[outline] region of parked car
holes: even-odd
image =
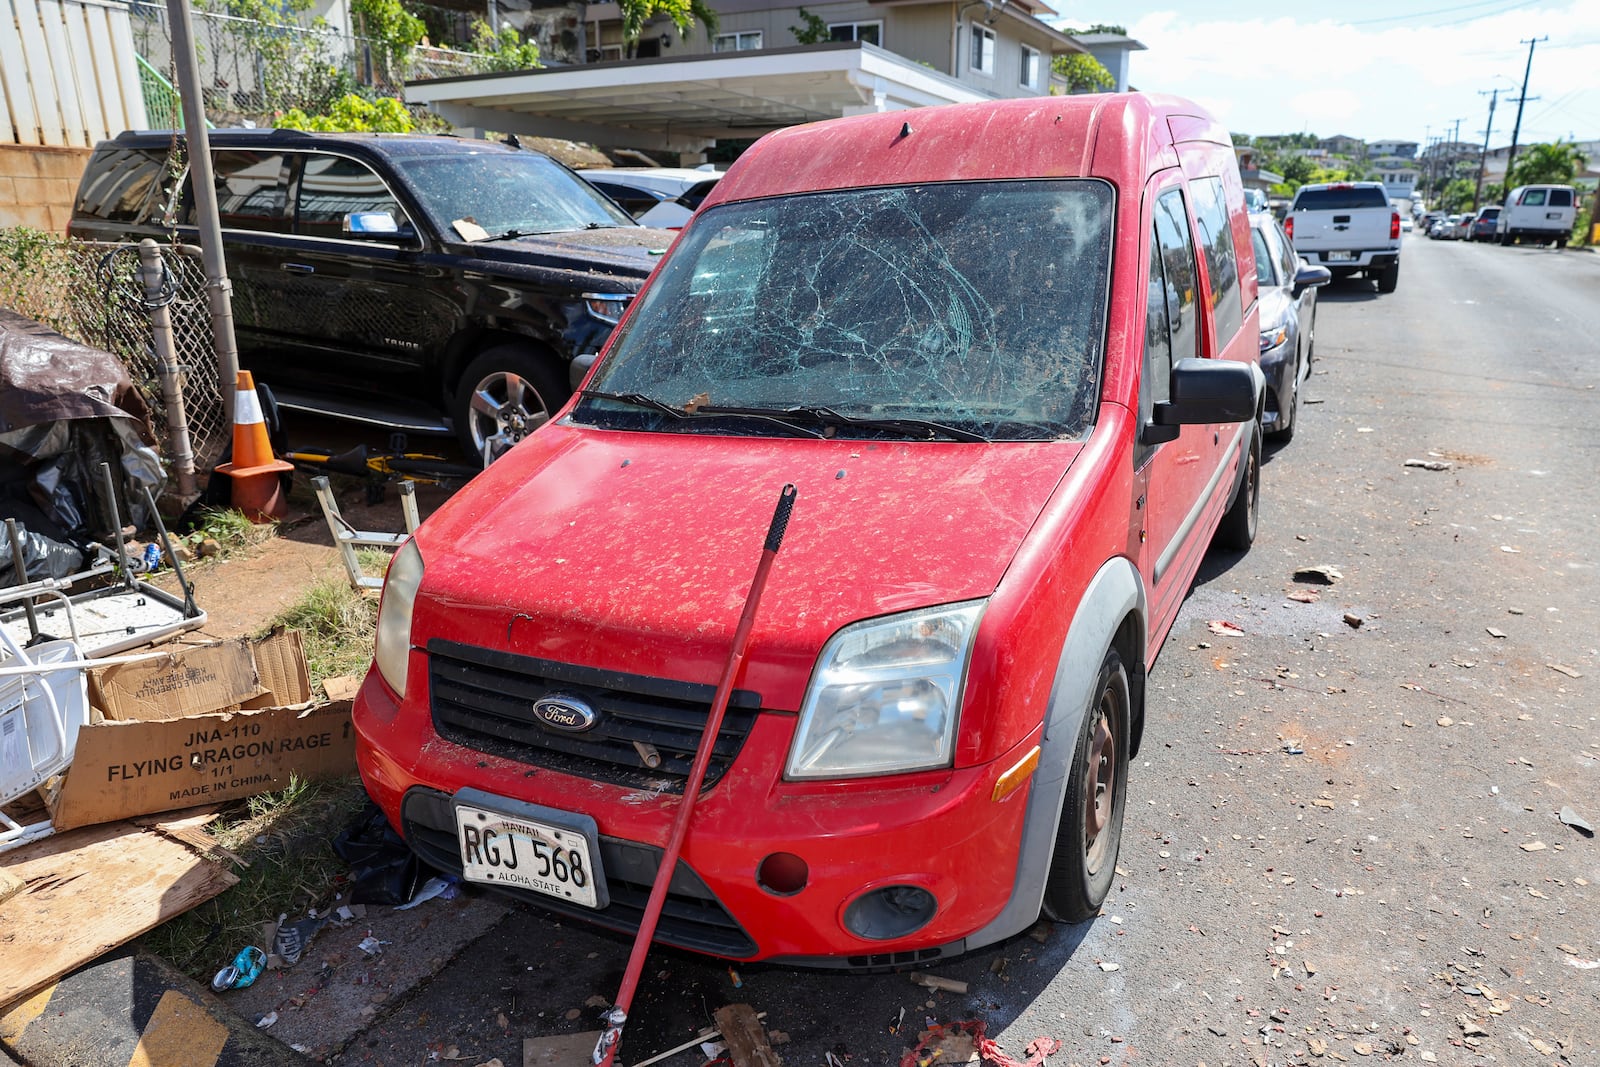
[[[1461,214],[1449,214],[1436,221],[1428,232],[1431,239],[1450,240],[1456,239],[1458,228],[1462,218]]]
[[[1450,237],[1454,240],[1466,240],[1470,238],[1471,229],[1474,221],[1474,215],[1467,213],[1463,213],[1453,217],[1454,221]]]
[[[1552,244],[1557,250],[1565,247],[1575,223],[1577,198],[1574,187],[1567,185],[1530,185],[1516,188],[1508,195],[1501,213],[1496,222],[1496,237],[1499,243],[1507,245],[1522,241]]]
[[[1340,182],[1302,184],[1297,190],[1283,228],[1297,251],[1311,262],[1328,267],[1335,277],[1343,278],[1357,275],[1374,280],[1379,293],[1392,293],[1398,286],[1402,245],[1401,215],[1381,182]]]
[[[1497,205],[1482,206],[1472,220],[1468,237],[1468,241],[1493,241],[1495,237],[1497,219],[1502,209]]]
[[[581,170],[577,172],[628,211],[641,225],[680,230],[720,178],[720,173],[701,169],[669,168],[611,168]]]
[[[1402,216],[1400,226],[1402,233],[1408,233],[1413,232],[1415,228],[1414,220],[1409,216]]]
[[[1131,93],[1001,100],[818,122],[767,134],[730,167],[634,303],[581,392],[554,418],[431,515],[390,565],[373,662],[355,704],[359,765],[369,793],[428,864],[568,917],[633,931],[656,875],[781,486],[799,491],[733,686],[656,938],[666,944],[732,958],[862,968],[921,963],[1008,938],[1045,915],[1071,922],[1093,916],[1113,884],[1131,763],[1145,725],[1144,681],[1210,543],[1243,549],[1256,533],[1263,396],[1255,258],[1230,134],[1195,103]]]
[[[1314,350],[1317,289],[1331,282],[1331,272],[1325,267],[1311,265],[1297,255],[1278,221],[1268,213],[1252,213],[1250,219],[1260,300],[1260,363],[1267,385],[1263,423],[1265,434],[1287,443],[1297,428],[1301,384],[1309,376]]]
[[[541,153],[497,143],[449,137],[258,130],[215,130],[210,137],[240,363],[273,389],[279,405],[421,433],[455,433],[470,453],[490,460],[545,421],[565,401],[674,234],[642,227],[568,169]],[[170,132],[126,133],[96,146],[80,184],[68,233],[83,240],[134,241],[144,237],[198,243],[189,179],[167,183]]]
[[[1425,235],[1432,236],[1432,228],[1437,222],[1446,217],[1444,213],[1436,211],[1429,211],[1424,214],[1418,224],[1418,230]]]

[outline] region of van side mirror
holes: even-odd
[[[1151,424],[1141,436],[1146,444],[1176,439],[1178,426],[1194,424],[1238,423],[1254,419],[1257,409],[1259,370],[1248,364],[1231,360],[1188,358],[1174,364],[1171,376],[1170,401],[1154,405]]]

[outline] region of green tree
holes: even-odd
[[[1111,88],[1116,81],[1107,68],[1094,57],[1086,53],[1070,53],[1055,57],[1052,64],[1053,72],[1066,81],[1071,92],[1092,92]]]
[[[497,35],[485,20],[477,19],[472,22],[472,38],[470,50],[481,56],[475,63],[477,72],[516,71],[542,67],[538,43],[531,40],[524,41],[513,26],[503,26]]]
[[[409,12],[399,0],[351,0],[350,8],[358,17],[358,26],[362,35],[377,42],[384,67],[392,67],[409,54],[427,32],[422,20]]]
[[[297,108],[274,115],[273,127],[322,132],[411,132],[414,126],[412,116],[401,101],[392,97],[382,97],[369,101],[355,94],[349,94],[334,102],[326,114],[310,115]]]
[[[804,7],[799,7],[798,13],[803,25],[789,27],[799,45],[811,45],[829,41],[831,36],[829,28],[825,19],[807,11]]]
[[[682,36],[687,36],[696,21],[705,27],[707,34],[714,34],[718,26],[718,17],[705,0],[619,0],[624,40],[631,51],[641,37],[645,24],[655,17],[664,16],[671,20]]]
[[[1098,34],[1113,34],[1121,36],[1127,36],[1126,28],[1119,25],[1096,23],[1083,30],[1068,28],[1062,30],[1066,35],[1074,37]]]
[[[1517,159],[1506,183],[1511,188],[1532,184],[1570,184],[1587,163],[1584,153],[1571,143],[1559,142],[1530,145]]]
[[[1435,206],[1440,210],[1450,213],[1459,213],[1467,211],[1471,207],[1474,194],[1474,183],[1464,178],[1456,178],[1447,183],[1439,195]]]

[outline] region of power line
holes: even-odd
[[[1505,0],[1478,0],[1478,2],[1425,11],[1353,21],[1344,24],[1354,26],[1367,25],[1425,17],[1436,14],[1445,14],[1468,9],[1493,6],[1503,3]]]

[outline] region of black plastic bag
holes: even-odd
[[[19,522],[18,529],[24,563],[29,581],[36,581],[45,578],[65,578],[83,567],[84,554],[74,545],[31,532]],[[12,545],[2,520],[0,520],[0,589],[19,584],[15,571]]]
[[[352,890],[350,903],[361,904],[401,905],[410,901],[422,883],[435,872],[424,865],[389,824],[379,808],[371,802],[335,839],[333,845],[335,852],[352,866]]]

